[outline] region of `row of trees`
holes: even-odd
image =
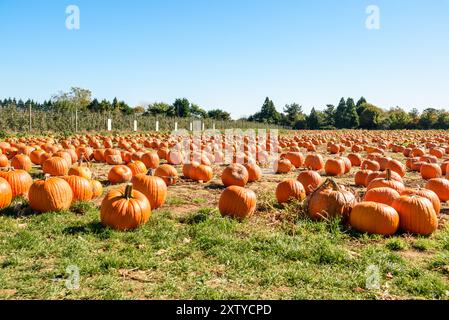
[[[370,103],[363,97],[359,99],[357,103],[351,98],[346,99],[342,98],[336,107],[330,104],[323,110],[318,110],[313,107],[308,115],[304,113],[301,106],[295,103],[286,105],[281,113],[277,111],[273,102],[267,97],[260,111],[249,117],[245,120],[252,121],[283,125],[295,129],[353,129],[357,128],[366,129],[449,129],[449,112],[443,109],[427,108],[420,114],[416,108],[408,112],[398,106],[389,110],[385,110]]]

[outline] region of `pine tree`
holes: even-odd
[[[341,99],[336,109],[335,114],[335,126],[340,129],[343,128],[345,128],[346,123],[345,122],[346,102],[344,98],[341,98]]]

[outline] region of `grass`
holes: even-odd
[[[406,251],[405,240],[399,236],[385,240],[374,236],[362,235],[355,237],[337,222],[313,222],[307,219],[298,219],[286,228],[284,224],[269,225],[264,214],[242,222],[221,217],[215,208],[203,208],[180,217],[167,210],[155,210],[149,223],[132,232],[116,232],[99,224],[99,210],[90,204],[79,203],[71,208],[75,211],[17,216],[0,213],[0,298],[29,299],[258,299],[382,299],[408,298],[445,299],[449,289],[448,274],[448,256],[441,249],[429,260],[403,258],[397,250]],[[415,240],[410,248],[419,255],[426,241],[436,242],[429,248],[442,247],[449,231],[445,229],[434,238]],[[367,289],[367,272],[373,265],[378,272],[379,287]],[[73,280],[73,270],[80,270],[79,290],[65,285]],[[286,216],[291,207],[277,209]]]

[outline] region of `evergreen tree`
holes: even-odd
[[[319,129],[321,125],[319,113],[314,109],[313,107],[308,117],[307,118],[307,128],[312,130]]]
[[[335,125],[337,129],[345,128],[346,124],[345,118],[346,108],[346,102],[344,98],[341,98],[341,99],[335,111]]]
[[[346,102],[346,109],[344,115],[345,120],[346,124],[343,128],[351,128],[349,129],[357,128],[359,125],[359,117],[357,113],[356,106],[353,99],[352,98],[348,98]]]
[[[178,117],[189,117],[190,115],[190,103],[188,99],[184,98],[182,99],[176,99],[173,105],[175,111],[175,115]]]

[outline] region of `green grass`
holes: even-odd
[[[216,208],[206,208],[178,217],[168,211],[156,210],[147,224],[132,232],[119,232],[103,227],[99,222],[99,210],[90,204],[78,203],[72,207],[73,212],[34,214],[28,212],[18,215],[11,208],[0,213],[0,299],[261,299],[378,299],[403,298],[449,299],[447,241],[449,229],[441,230],[433,238],[415,239],[410,248],[401,236],[385,239],[380,237],[352,233],[336,222],[315,222],[302,218],[271,226],[265,217],[258,216],[242,222],[221,217]],[[79,269],[79,289],[69,289],[66,284],[73,266]],[[367,271],[378,269],[379,287],[367,289]],[[400,254],[409,248],[418,255],[425,253],[432,255],[427,259],[410,259]],[[15,206],[26,207],[21,199]]]

